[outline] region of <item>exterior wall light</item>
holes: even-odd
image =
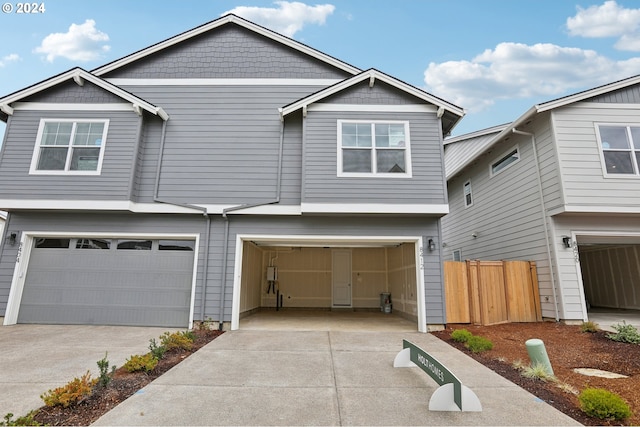
[[[16,244],[17,237],[17,233],[15,232],[10,232],[8,239],[10,245],[12,245],[12,246]]]
[[[428,248],[430,251],[434,251],[436,248],[435,243],[433,239],[429,239],[428,242]]]
[[[571,248],[572,245],[571,238],[567,236],[563,236],[562,239],[563,245],[564,243],[565,248]]]

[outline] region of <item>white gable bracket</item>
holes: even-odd
[[[369,80],[369,87],[372,88],[373,88],[375,81],[375,76],[372,74],[371,73]]]
[[[142,114],[142,109],[140,105],[134,103],[133,105],[132,103],[133,109],[138,116],[141,116]]]
[[[302,106],[303,117],[307,118],[307,108],[308,106],[306,104]]]
[[[73,77],[74,82],[79,86],[81,86],[81,88],[84,84],[84,79],[81,77],[79,72],[76,72]]]
[[[441,118],[444,115],[445,109],[444,107],[440,106],[437,111],[437,118]]]
[[[6,104],[0,104],[0,111],[1,111],[8,115],[13,115],[13,113],[14,109],[8,105]]]

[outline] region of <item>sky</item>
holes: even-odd
[[[533,105],[640,74],[640,2],[636,0],[343,0],[297,1],[225,0],[48,0],[28,3],[0,0],[0,98],[77,66],[90,70],[232,12],[364,70],[374,68],[463,108],[466,114],[453,131],[452,137],[514,121]],[[0,121],[0,135],[4,134],[5,125]]]

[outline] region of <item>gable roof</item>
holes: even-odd
[[[232,14],[228,14],[224,16],[155,44],[107,64],[92,70],[93,74],[100,76],[172,46],[212,30],[231,23],[238,25],[294,49],[347,72],[351,74],[356,74],[360,72],[360,69],[285,36]]]
[[[446,177],[447,179],[458,173],[469,160],[474,158],[480,153],[484,152],[485,147],[493,140],[495,136],[505,129],[510,124],[504,124],[451,138],[444,139],[444,153]]]
[[[504,128],[492,138],[488,141],[484,141],[482,149],[477,151],[456,167],[448,166],[445,159],[445,167],[447,180],[451,178],[467,167],[476,159],[491,149],[498,143],[507,136],[512,134],[516,129],[529,121],[537,114],[559,108],[578,102],[621,89],[638,84],[640,83],[640,75],[636,75],[631,77],[596,87],[542,103],[534,105],[512,123],[506,125],[502,125]],[[477,137],[479,133],[498,128],[500,126],[464,135],[445,141],[445,143],[453,143]]]
[[[332,95],[365,81],[369,81],[370,86],[374,85],[377,79],[407,93],[434,105],[438,108],[438,113],[439,117],[448,113],[451,124],[446,126],[443,130],[445,134],[449,133],[462,117],[466,114],[462,108],[388,75],[372,68],[335,84],[292,103],[280,108],[279,110],[282,117],[300,109],[305,110],[308,105],[318,102]]]
[[[96,76],[81,68],[77,67],[40,82],[21,90],[0,98],[0,111],[3,113],[0,119],[6,120],[5,115],[13,115],[13,109],[10,104],[42,91],[71,80],[75,81],[78,85],[82,86],[85,80],[131,103],[133,110],[137,112],[142,109],[160,117],[166,121],[169,117],[167,113],[161,108],[154,105],[131,93]]]

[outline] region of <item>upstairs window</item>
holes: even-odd
[[[472,182],[468,181],[464,184],[463,189],[464,197],[465,207],[470,207],[473,203],[473,199],[472,194],[471,183]]]
[[[411,167],[409,137],[409,122],[378,122],[338,121],[338,176],[393,176],[406,177],[411,176]]]
[[[63,119],[53,120],[43,119],[40,124],[30,172],[34,174],[96,174],[100,172],[104,149],[104,142],[107,134],[108,120],[71,120]]]
[[[606,125],[598,125],[598,132],[601,150],[602,161],[605,172],[605,175],[627,175],[636,176],[640,175],[640,127],[628,126]]]
[[[495,175],[501,172],[515,163],[520,160],[520,153],[517,147],[505,154],[496,161],[492,163],[490,172],[491,176]]]

